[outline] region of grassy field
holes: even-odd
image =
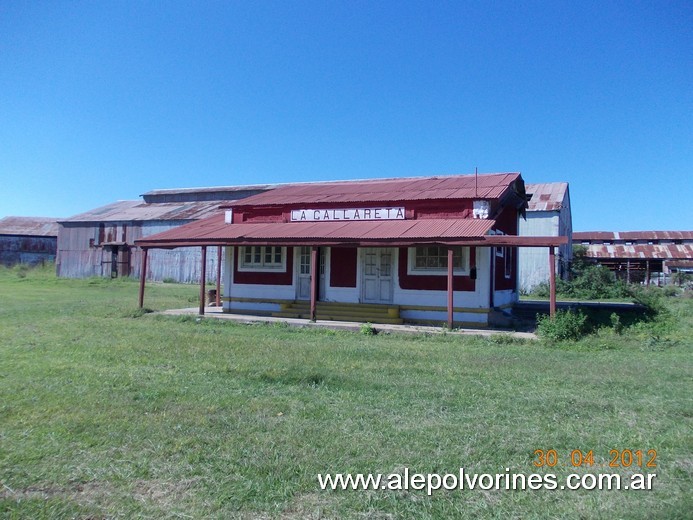
[[[0,516],[7,518],[606,518],[691,518],[692,459],[691,346],[693,335],[693,299],[669,299],[667,319],[630,328],[620,335],[606,330],[577,342],[552,344],[495,337],[375,335],[158,316],[136,312],[137,283],[130,281],[56,279],[50,270],[1,269],[0,282]],[[321,491],[316,476],[325,473],[458,473],[460,466],[468,473],[555,473],[559,480],[571,473],[657,473],[652,491],[626,490],[438,490],[428,497],[425,491]],[[145,303],[154,310],[195,306],[198,287],[169,284],[150,284]],[[656,468],[607,468],[610,449],[657,450]],[[559,462],[554,468],[534,468],[535,449],[556,450]],[[572,450],[593,451],[595,467],[572,468],[568,458]]]

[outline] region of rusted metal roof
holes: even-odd
[[[693,244],[682,244],[628,245],[610,245],[592,244],[587,247],[587,256],[592,258],[601,259],[614,259],[618,258],[629,259],[693,259]]]
[[[140,201],[118,201],[60,221],[61,223],[88,222],[118,222],[143,221],[198,220],[214,214],[218,209],[221,201],[148,203]]]
[[[353,242],[366,243],[372,241],[389,241],[398,240],[407,242],[458,239],[483,237],[495,224],[495,220],[469,219],[440,219],[381,221],[259,223],[225,224],[223,213],[206,219],[195,222],[138,240],[136,244],[146,247],[171,247],[181,244],[212,244],[254,242],[293,243],[300,241],[307,244],[321,242]]]
[[[255,184],[253,185],[242,185],[226,186],[182,188],[164,189],[158,189],[149,191],[141,195],[142,197],[152,195],[168,195],[185,194],[208,193],[230,193],[242,191],[246,191],[267,190],[279,186],[274,184]]]
[[[639,231],[617,232],[591,231],[585,232],[573,232],[573,238],[574,242],[589,241],[626,241],[649,240],[655,241],[668,240],[693,240],[693,231]]]
[[[693,268],[693,260],[679,260],[675,261],[669,262],[667,264],[669,268],[675,267],[676,268],[687,268],[685,269]]]
[[[498,199],[521,177],[519,173],[499,173],[495,174],[463,175],[385,179],[375,179],[350,181],[321,182],[278,186],[266,192],[243,199],[231,204],[235,207],[244,206],[268,206],[322,203],[326,204],[389,201],[457,199],[471,198],[488,199]]]
[[[556,211],[561,209],[568,204],[567,195],[568,197],[568,183],[564,182],[557,182],[553,183],[548,183],[526,184],[526,194],[531,197],[528,202],[528,211]]]
[[[26,217],[8,216],[0,220],[0,235],[42,236],[51,237],[57,237],[58,231],[58,219],[45,217]]]

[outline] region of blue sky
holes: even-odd
[[[465,173],[521,171],[526,182],[569,181],[575,230],[693,230],[691,166],[693,162],[693,8],[691,1],[554,2],[440,2],[286,1],[202,2],[4,1],[0,7],[0,215],[70,216],[119,199],[134,199],[150,189],[184,187]]]

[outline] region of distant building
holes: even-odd
[[[654,280],[658,283],[666,283],[670,274],[678,270],[687,272],[693,268],[693,231],[642,231],[620,232],[589,231],[573,233],[573,245],[584,245],[587,249],[587,256],[616,273],[619,278],[629,282],[643,282],[647,284]]]
[[[526,191],[529,198],[526,219],[519,219],[519,236],[568,236],[568,243],[559,247],[556,258],[556,272],[558,277],[567,278],[572,257],[572,224],[571,207],[568,182],[555,182],[557,183],[526,184]],[[519,261],[519,284],[521,293],[528,293],[539,284],[549,282],[549,268],[545,251],[534,248],[520,248],[518,253]]]
[[[139,276],[141,250],[134,245],[135,240],[180,226],[209,216],[217,212],[221,203],[227,203],[271,189],[269,185],[153,190],[142,195],[143,200],[120,201],[59,221],[56,271],[58,276],[76,278],[95,276],[106,277]],[[158,250],[149,256],[148,279],[161,281],[166,280],[188,283],[200,281],[200,248],[181,248],[176,250]],[[209,280],[215,280],[217,255],[210,255],[208,261]]]
[[[11,266],[19,263],[33,265],[55,261],[57,246],[58,223],[56,218],[34,217],[22,217],[11,216],[0,219],[0,263],[6,266]]]

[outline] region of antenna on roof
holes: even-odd
[[[475,167],[475,197],[479,198],[478,197],[478,167]]]

